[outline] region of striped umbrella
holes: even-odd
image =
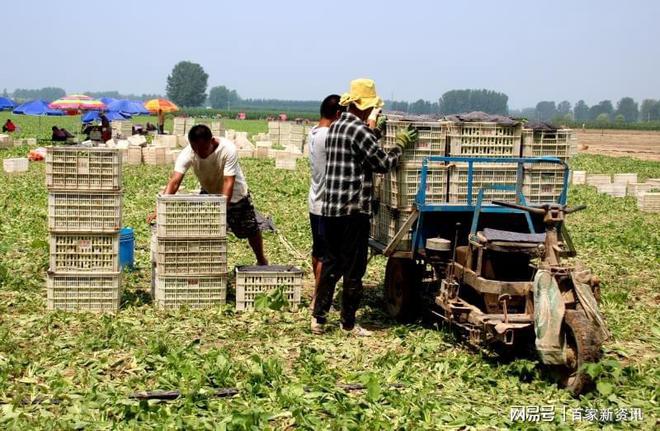
[[[104,103],[85,95],[79,95],[68,95],[49,104],[49,107],[54,109],[73,110],[102,110],[106,107]]]
[[[174,112],[179,110],[178,106],[169,100],[165,99],[157,98],[159,99],[152,99],[144,103],[145,108],[151,112],[155,113],[159,111],[159,110],[165,113]]]

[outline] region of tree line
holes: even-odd
[[[640,104],[630,97],[623,97],[615,104],[610,100],[604,100],[592,106],[587,105],[584,100],[579,100],[573,107],[570,102],[565,100],[556,104],[554,101],[539,101],[536,106],[519,110],[512,110],[511,115],[522,117],[535,121],[573,122],[582,123],[593,123],[605,125],[611,123],[619,124],[643,122],[651,122],[660,120],[660,101],[653,99],[644,99]]]

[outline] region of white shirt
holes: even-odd
[[[323,127],[315,126],[310,132],[308,137],[309,147],[309,158],[311,166],[311,183],[308,198],[309,213],[316,215],[322,215],[323,200],[325,192],[325,177],[326,159],[325,142],[329,127]]]
[[[248,195],[248,186],[238,161],[238,155],[235,144],[228,139],[215,137],[215,139],[219,144],[213,153],[205,159],[200,158],[192,149],[190,145],[186,146],[178,156],[173,171],[183,174],[192,166],[202,188],[210,194],[222,194],[222,189],[225,175],[235,177],[231,203],[236,203]]]

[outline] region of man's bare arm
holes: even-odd
[[[226,198],[227,202],[227,206],[229,206],[233,195],[233,191],[235,180],[235,176],[224,176],[223,182],[222,193]]]
[[[166,187],[164,195],[165,194],[176,194],[179,188],[184,177],[184,174],[177,172],[173,172]]]

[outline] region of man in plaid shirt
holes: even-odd
[[[362,277],[366,271],[373,185],[373,173],[385,173],[396,167],[403,150],[416,138],[415,131],[409,129],[397,137],[397,147],[386,153],[377,143],[384,123],[383,119],[376,125],[383,102],[377,95],[373,80],[358,79],[351,82],[351,91],[341,96],[340,105],[349,107],[330,128],[325,141],[326,159],[326,189],[323,201],[322,221],[327,250],[326,258],[321,272],[310,330],[316,334],[322,333],[332,301],[336,283],[343,277],[343,287],[341,311],[341,329],[359,336],[368,336],[372,333],[356,324],[355,317],[363,292]]]

